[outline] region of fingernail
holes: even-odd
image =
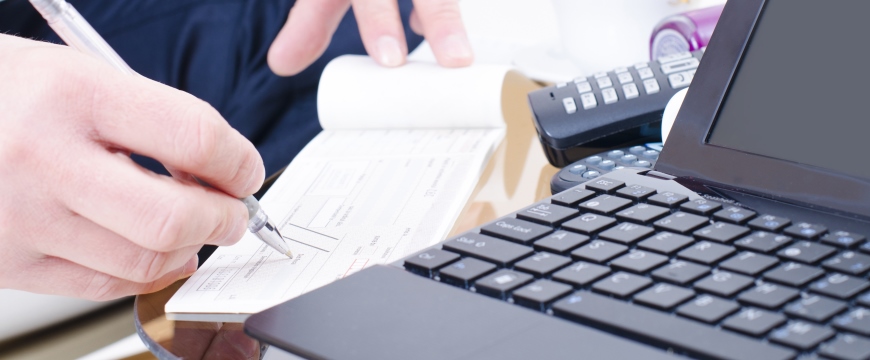
[[[185,278],[190,276],[194,274],[197,269],[198,263],[198,256],[199,255],[195,254],[194,255],[185,265],[181,278]]]
[[[379,61],[383,66],[393,67],[401,65],[403,61],[403,53],[400,45],[396,38],[384,35],[377,40],[377,48]]]
[[[470,44],[466,36],[461,34],[453,34],[446,37],[443,42],[444,50],[446,56],[451,59],[458,60],[468,60],[472,58],[472,52]]]

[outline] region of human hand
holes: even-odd
[[[364,45],[368,54],[382,65],[392,67],[402,65],[405,61],[408,51],[396,0],[297,0],[290,13],[286,23],[272,44],[268,54],[268,64],[277,75],[287,76],[299,73],[323,54],[342,18],[352,4]],[[428,41],[439,64],[448,67],[460,67],[469,65],[474,59],[459,12],[458,0],[414,0],[415,9],[411,13],[410,24],[413,31],[424,36]]]
[[[195,271],[196,253],[202,244],[229,245],[239,240],[246,229],[247,210],[237,198],[256,192],[265,177],[263,163],[252,144],[230,127],[212,107],[192,96],[138,76],[125,75],[102,62],[65,47],[0,34],[0,198],[0,287],[100,300],[156,291]],[[196,184],[152,173],[136,165],[129,157],[130,151],[148,156],[177,171],[196,175],[217,189],[209,189]]]

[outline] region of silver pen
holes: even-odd
[[[74,8],[72,5],[63,0],[29,0],[30,2],[48,23],[48,24],[67,45],[82,52],[103,60],[122,72],[131,75],[137,75]],[[286,241],[262,209],[258,201],[253,196],[241,199],[246,206],[249,214],[248,229],[269,246],[292,259],[292,254]],[[198,179],[199,183],[204,183]]]

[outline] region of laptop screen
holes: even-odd
[[[867,42],[866,14],[870,14],[870,2],[857,0],[845,1],[817,1],[767,0],[707,140],[709,144],[773,158],[814,166],[870,180],[870,164],[866,161],[870,142],[870,49]]]

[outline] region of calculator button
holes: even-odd
[[[615,69],[614,68],[614,73],[619,74],[623,73],[627,73],[628,72],[628,68],[626,67],[620,67]]]
[[[610,158],[617,159],[622,157],[623,155],[624,157],[624,152],[621,150],[615,150],[608,152],[607,156]]]
[[[691,70],[668,75],[668,80],[671,88],[676,89],[688,86],[691,84],[694,75],[696,70]]]
[[[587,82],[587,78],[585,77],[578,77],[574,79],[574,82],[577,84],[579,84],[583,82]]]
[[[614,103],[618,101],[618,96],[616,90],[613,88],[606,88],[602,90],[602,97],[604,101],[605,104],[610,104]]]
[[[567,114],[572,114],[576,112],[577,111],[577,107],[575,102],[573,98],[569,97],[562,99],[563,106]]]
[[[646,62],[641,62],[634,65],[634,68],[638,70],[649,67],[649,64]]]
[[[579,175],[587,171],[587,167],[586,165],[578,164],[579,165],[574,165],[569,168],[568,170],[570,173]]]
[[[623,155],[620,159],[621,162],[625,163],[630,164],[636,161],[637,160],[637,156],[632,154],[625,154],[627,155]]]
[[[657,159],[660,153],[656,150],[647,150],[643,152],[642,155],[643,156],[650,159]]]
[[[614,161],[610,160],[604,160],[598,165],[601,169],[606,170],[612,170],[615,168],[616,164]]]
[[[567,86],[567,83],[566,83],[562,82],[564,83],[559,83],[555,86],[558,88],[563,88]]]
[[[620,84],[625,84],[629,83],[633,81],[633,78],[631,74],[627,72],[622,72],[624,73],[618,73],[617,77]]]
[[[692,57],[692,54],[689,52],[681,52],[679,53],[671,54],[659,57],[657,60],[660,63],[667,63],[679,60],[687,59]]]
[[[586,158],[585,162],[592,165],[596,165],[602,161],[602,158],[599,156],[593,156]]]
[[[629,149],[629,152],[636,155],[641,155],[645,150],[646,152],[647,148],[643,146],[634,146]]]
[[[596,171],[592,170],[594,171],[588,171],[582,174],[581,176],[586,179],[593,179],[598,177],[602,174],[600,172]]]
[[[643,80],[650,79],[654,77],[654,74],[651,68],[647,67],[643,68],[641,68],[637,70],[639,78]]]
[[[598,72],[594,74],[593,73],[593,77],[597,79],[598,78],[608,77],[606,72]]]
[[[639,167],[648,168],[652,166],[652,164],[648,161],[644,160],[640,160],[631,165],[635,167]]]
[[[592,88],[589,82],[584,81],[583,82],[579,82],[575,85],[577,89],[580,94],[586,93],[592,91]]]
[[[666,63],[662,63],[660,67],[661,71],[665,74],[671,74],[679,72],[683,72],[687,70],[696,69],[700,63],[698,59],[691,57],[685,59]]]
[[[660,88],[658,82],[653,78],[645,80],[644,79],[643,85],[644,83],[644,88],[647,94],[654,94],[659,92]]]
[[[623,85],[623,87],[622,87],[624,95],[626,99],[633,99],[638,97],[639,95],[639,91],[635,83],[631,83],[629,84]]]
[[[596,79],[598,86],[602,89],[610,87],[614,86],[613,85],[613,83],[610,77],[605,76],[605,77],[598,78]]]
[[[591,93],[584,93],[580,95],[581,105],[582,103],[583,108],[588,110],[589,109],[594,108],[597,106],[597,102],[594,93],[589,92]]]

